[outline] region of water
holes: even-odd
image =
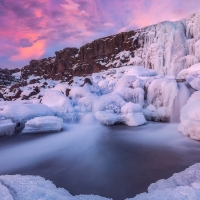
[[[189,88],[188,87],[186,82],[179,82],[177,83],[179,91],[177,96],[174,100],[172,109],[171,120],[172,123],[176,123],[180,122],[180,111],[183,106],[187,103],[187,101],[191,95],[191,92]]]
[[[69,191],[72,195],[85,194],[95,194],[119,200],[132,197],[139,193],[146,191],[149,185],[157,180],[170,177],[173,173],[181,171],[193,164],[200,162],[200,143],[192,140],[182,135],[176,130],[177,124],[149,122],[148,124],[138,127],[130,127],[122,125],[108,126],[103,126],[94,121],[87,123],[89,119],[79,124],[65,124],[63,131],[59,133],[45,134],[19,135],[0,138],[0,175],[8,174],[39,175],[54,182],[59,187],[63,187]]]

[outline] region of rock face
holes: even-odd
[[[57,80],[69,80],[73,76],[83,76],[109,68],[104,64],[111,60],[115,60],[115,56],[120,52],[124,50],[133,50],[138,48],[137,41],[136,41],[133,46],[131,37],[137,33],[133,31],[129,31],[131,32],[122,33],[104,38],[99,39],[87,44],[83,46],[79,49],[75,48],[66,48],[62,50],[55,53],[55,57],[51,57],[38,60],[31,60],[29,65],[22,68],[22,78],[27,79],[29,75],[42,76],[46,78],[51,78]],[[108,66],[113,68],[113,64]]]

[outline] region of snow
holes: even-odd
[[[154,119],[156,121],[169,121],[170,116],[173,103],[174,100],[178,93],[178,89],[176,81],[174,79],[162,78],[158,78],[156,79],[155,79],[148,85],[147,100],[148,105],[144,111],[145,116],[150,120]],[[150,105],[151,105],[151,107],[147,107]],[[154,106],[153,110],[152,107],[152,106]],[[155,112],[155,108],[157,109]]]
[[[144,90],[140,88],[136,88],[134,89],[126,87],[117,87],[119,88],[115,89],[113,93],[115,93],[122,97],[124,101],[129,102],[137,103],[141,105],[142,107],[144,104]]]
[[[62,92],[64,95],[66,92],[66,91],[68,88],[69,87],[68,84],[64,83],[59,83],[61,84],[57,84],[53,89],[53,90],[57,90]]]
[[[12,200],[16,199],[25,200],[35,199],[42,200],[104,200],[108,198],[106,198],[95,195],[79,195],[73,196],[66,190],[62,188],[58,188],[50,181],[38,176],[33,176],[11,175],[3,175],[5,176],[0,176],[0,199],[3,200]]]
[[[200,78],[194,78],[193,80],[189,82],[190,86],[194,89],[196,90],[200,90]]]
[[[112,125],[116,123],[123,123],[129,126],[138,126],[143,124],[147,122],[146,121],[142,112],[142,106],[139,104],[135,104],[130,102],[126,103],[119,95],[112,93],[114,94],[109,94],[101,96],[98,101],[94,103],[95,118],[103,124],[108,125]]]
[[[74,110],[68,97],[67,97],[61,92],[57,90],[47,90],[42,98],[41,102],[42,104],[47,106],[51,108],[52,112],[59,116],[64,116],[68,114],[66,113],[72,113]]]
[[[21,71],[19,72],[13,73],[12,76],[13,76],[17,79],[20,79],[21,77]]]
[[[186,76],[190,74],[200,74],[200,63],[193,65],[190,67],[179,72],[179,74],[177,76],[178,79],[186,79]]]
[[[59,118],[55,116],[45,116],[43,117],[37,117],[26,122],[25,127],[22,132],[23,133],[37,133],[52,132],[61,131],[63,124],[63,119]]]
[[[0,117],[4,117],[7,119],[11,119],[15,122],[18,122],[25,123],[26,121],[35,117],[44,116],[50,116],[54,115],[49,107],[46,106],[38,103],[34,103],[30,101],[22,101],[18,100],[20,101],[6,102],[0,102]]]
[[[140,194],[133,198],[128,199],[131,200],[159,200],[163,199],[168,200],[178,200],[182,199],[187,200],[199,200],[200,192],[200,175],[199,177],[200,171],[200,164],[198,163],[194,165],[179,173],[175,173],[174,175],[169,178],[165,180],[164,179],[160,180],[155,183],[151,184],[148,188],[148,193],[144,193]]]
[[[13,135],[15,131],[16,123],[15,123],[10,119],[0,119],[0,136],[11,135]]]
[[[181,109],[180,118],[181,122],[178,127],[178,130],[185,135],[190,137],[191,138],[196,140],[200,140],[200,91],[198,91],[194,93],[193,94],[189,99],[186,105]]]

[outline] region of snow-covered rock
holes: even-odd
[[[72,113],[74,110],[68,97],[65,96],[62,92],[57,90],[51,90],[53,89],[46,91],[43,97],[42,98],[41,103],[51,108],[54,113],[59,116],[65,116],[69,113]]]
[[[196,78],[195,78],[191,81],[189,83],[192,88],[196,90],[200,90],[200,77]]]
[[[10,119],[0,119],[0,136],[11,135],[13,135],[15,131],[16,123],[15,123]]]
[[[112,125],[116,123],[123,123],[129,126],[138,126],[143,124],[147,122],[146,121],[142,112],[142,107],[140,104],[136,104],[129,102],[127,103],[122,100],[120,96],[114,95],[105,95],[100,98],[100,103],[99,101],[95,108],[97,110],[95,113],[95,118],[103,124],[108,125]]]
[[[15,122],[25,123],[26,121],[31,119],[35,117],[44,116],[50,116],[54,115],[51,110],[48,106],[37,103],[34,103],[30,101],[22,101],[18,100],[20,101],[7,102],[9,101],[4,102],[0,102],[0,117],[4,117],[7,119],[11,119]]]
[[[81,195],[73,196],[66,190],[62,188],[58,188],[50,181],[38,176],[31,176],[11,175],[3,175],[5,176],[0,176],[0,199],[3,200],[12,200],[16,199],[25,200],[106,200],[107,198],[102,197],[95,195]]]
[[[63,124],[63,119],[59,118],[55,116],[46,116],[44,117],[37,117],[26,122],[25,127],[22,132],[23,133],[37,133],[52,132],[61,131]]]
[[[130,102],[128,103],[127,103],[121,107],[121,111],[124,121],[125,124],[129,126],[138,126],[146,123],[146,120],[142,112],[142,106],[139,104],[135,104]]]
[[[181,122],[178,127],[178,130],[185,135],[190,137],[191,138],[196,140],[200,140],[200,91],[198,91],[194,93],[193,94],[189,99],[186,105],[181,109],[180,118]]]
[[[171,177],[165,180],[160,180],[155,183],[151,184],[148,188],[148,193],[144,193],[140,194],[133,198],[128,199],[131,200],[199,200],[200,194],[200,175],[199,177],[200,171],[200,164],[198,163],[194,165],[179,173],[176,173]]]
[[[187,75],[192,74],[196,75],[200,75],[200,63],[193,65],[190,67],[186,69],[183,69],[182,72],[181,70],[177,76],[177,79],[186,79]]]

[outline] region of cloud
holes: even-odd
[[[27,39],[25,38],[19,40],[19,46],[21,47],[25,47],[23,48],[27,47],[30,47],[34,44],[32,43]]]
[[[23,0],[19,1],[11,0],[0,0],[0,59],[1,67],[7,67],[15,62],[17,67],[23,67],[23,63],[28,63],[30,59],[39,59],[45,56],[54,55],[54,52],[63,48],[72,46],[75,47],[79,47],[82,45],[95,39],[103,37],[120,32],[139,28],[165,20],[177,20],[187,16],[197,11],[199,0],[192,0],[188,1],[184,0],[168,0],[164,1],[158,0]]]

